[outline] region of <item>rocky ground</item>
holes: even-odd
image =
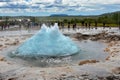
[[[43,67],[27,66],[19,64],[14,61],[11,60],[5,55],[4,54],[5,51],[12,46],[15,46],[20,44],[26,40],[27,38],[31,36],[32,35],[26,36],[27,35],[21,36],[1,36],[0,39],[0,80],[120,80],[120,35],[109,35],[108,33],[104,32],[101,33],[92,35],[89,35],[78,33],[71,35],[70,36],[77,40],[84,40],[88,39],[96,41],[96,40],[100,40],[108,44],[104,51],[108,52],[109,54],[105,61],[87,60],[81,61],[77,64],[71,65],[64,64],[66,65],[55,67]]]

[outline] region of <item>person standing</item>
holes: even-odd
[[[103,22],[103,29],[105,29],[105,22]]]
[[[88,26],[88,27],[90,31],[91,24],[89,21]]]
[[[95,21],[95,29],[97,29],[97,21]]]
[[[87,30],[87,23],[85,23],[85,26]]]
[[[118,23],[119,29],[120,31],[120,20]]]
[[[68,30],[70,30],[70,22],[68,22]]]

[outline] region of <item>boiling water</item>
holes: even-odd
[[[70,38],[63,35],[59,30],[57,23],[55,25],[49,28],[50,27],[47,27],[44,23],[40,31],[34,35],[18,47],[14,53],[13,51],[13,55],[16,56],[27,57],[25,58],[29,57],[34,58],[47,57],[45,56],[50,57],[54,57],[67,56],[72,55],[78,53],[80,49],[78,47]]]
[[[27,58],[21,57],[11,56],[11,55],[9,52],[10,57],[8,57],[9,60],[21,65],[27,66],[31,66],[46,67],[53,67],[57,66],[72,65],[77,64],[82,60],[86,60],[90,59],[95,60],[104,61],[105,59],[108,55],[108,53],[104,52],[104,50],[106,46],[104,43],[98,41],[94,41],[86,40],[88,41],[82,40],[84,41],[74,41],[79,47],[81,49],[78,54],[73,55],[64,57],[46,57],[36,58],[38,59],[34,58]],[[11,50],[15,50],[15,47],[14,47],[8,51],[11,52]]]

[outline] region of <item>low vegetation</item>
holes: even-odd
[[[60,23],[64,23],[64,25],[68,25],[68,23],[73,24],[75,23],[79,26],[97,26],[95,27],[100,26],[101,26],[105,27],[103,26],[112,27],[116,27],[120,26],[120,11],[116,11],[118,12],[106,13],[101,15],[85,16],[69,16],[71,15],[63,16],[61,15],[57,16],[51,15],[53,16],[13,16],[15,17],[7,16],[1,16],[0,19],[0,26],[3,25],[7,25],[8,23],[12,25],[17,24],[19,24],[19,19],[23,20],[22,24],[26,21],[24,20],[30,19],[31,22],[39,24],[40,23],[50,23],[48,22],[52,23],[56,22]]]

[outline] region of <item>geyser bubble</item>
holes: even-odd
[[[70,38],[63,35],[59,30],[58,24],[56,22],[55,25],[51,27],[47,27],[44,23],[42,26],[40,31],[33,36],[27,40],[21,45],[17,48],[16,52],[18,53],[13,55],[19,56],[26,57],[33,57],[37,58],[42,57],[56,57],[67,56],[72,55],[78,53],[80,49],[78,47]]]

